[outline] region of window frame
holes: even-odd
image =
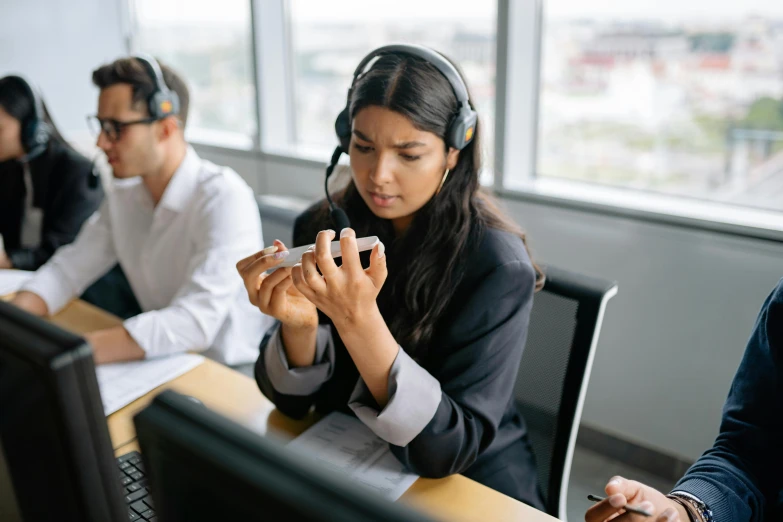
[[[493,184],[487,188],[501,198],[539,203],[616,216],[783,242],[783,212],[755,208],[677,195],[668,195],[632,189],[550,178],[540,178],[536,175],[537,163],[540,72],[545,0],[497,0],[495,134]],[[295,82],[293,72],[290,13],[286,0],[248,0],[250,4],[253,66],[256,101],[257,135],[253,137],[252,146],[233,146],[193,137],[192,143],[225,152],[240,151],[258,158],[261,162],[282,160],[302,168],[312,168],[327,161],[332,149],[326,147],[303,147],[296,144]],[[129,52],[136,49],[137,20],[133,8],[134,0],[125,0],[128,31],[127,42]],[[523,173],[512,180],[504,174],[512,169]],[[319,168],[312,171],[320,177],[322,173]]]

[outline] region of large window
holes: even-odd
[[[222,0],[216,2],[165,0],[133,0],[135,24],[134,46],[139,50],[152,54],[166,63],[183,75],[190,89],[190,105],[187,130],[189,138],[223,145],[251,147],[257,130],[255,87],[253,75],[250,4],[248,0]]]
[[[335,146],[334,119],[346,104],[346,96],[355,68],[363,57],[373,49],[391,43],[413,43],[427,45],[445,54],[460,66],[465,75],[482,124],[484,152],[492,152],[494,131],[495,91],[496,6],[494,2],[470,2],[403,0],[370,3],[356,0],[291,0],[289,4],[295,98],[295,138],[297,145],[331,147]]]
[[[756,0],[741,2],[716,2],[708,0],[647,0],[622,3],[597,0],[546,0],[540,74],[541,81],[537,164],[537,176],[560,178],[702,198],[778,210],[783,209],[783,2]]]

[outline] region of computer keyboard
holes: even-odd
[[[119,469],[119,475],[128,507],[129,521],[144,521],[157,522],[153,501],[147,488],[148,482],[145,475],[143,463],[139,452],[133,451],[117,458]]]

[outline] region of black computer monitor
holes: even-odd
[[[105,522],[128,521],[128,512],[122,497],[118,474],[95,373],[91,349],[83,339],[4,302],[0,302],[0,518],[3,522],[21,520],[28,522],[63,520]]]
[[[340,521],[344,522],[373,521],[390,522],[431,520],[404,506],[389,501],[325,470],[312,461],[294,454],[279,443],[258,435],[210,410],[172,391],[164,391],[134,419],[139,442],[157,513],[162,522],[199,522],[233,520],[256,522]]]

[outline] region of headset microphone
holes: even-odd
[[[330,214],[336,228],[338,234],[345,228],[350,228],[350,222],[345,211],[336,205],[332,199],[328,189],[328,180],[337,164],[340,157],[344,151],[341,146],[337,146],[334,151],[330,161],[326,168],[326,174],[324,184],[325,191],[330,210]]]

